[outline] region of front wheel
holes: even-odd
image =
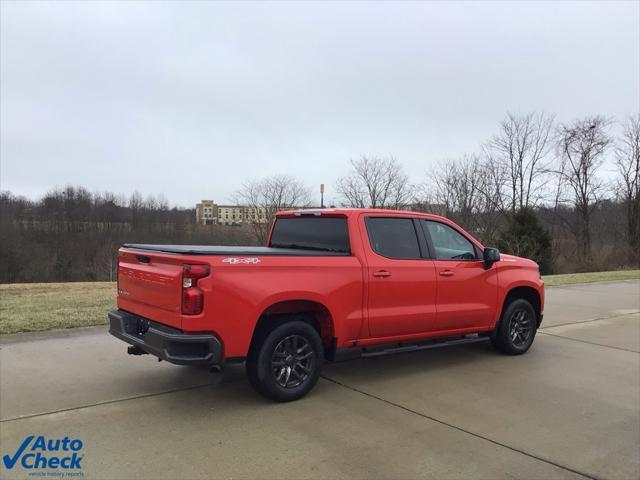
[[[271,399],[284,402],[299,399],[308,393],[317,382],[321,372],[323,357],[323,348],[320,336],[312,326],[302,321],[292,321],[279,325],[267,334],[252,348],[246,363],[247,375],[252,386],[261,394]]]
[[[532,305],[526,299],[516,299],[508,304],[504,311],[496,330],[491,334],[491,340],[495,348],[503,353],[511,355],[519,355],[525,353],[532,345],[537,329],[537,318],[536,313]]]

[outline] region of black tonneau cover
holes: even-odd
[[[125,243],[122,247],[138,250],[152,251],[164,253],[196,255],[213,255],[264,256],[348,256],[350,253],[305,249],[297,249],[266,247],[232,246],[179,245],[134,244]]]

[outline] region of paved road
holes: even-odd
[[[313,393],[303,400],[289,404],[273,404],[255,395],[239,370],[212,376],[201,370],[158,363],[150,357],[135,358],[124,354],[124,345],[97,328],[36,335],[4,336],[0,342],[0,453],[12,455],[27,434],[79,437],[84,442],[83,470],[85,478],[329,478],[640,478],[640,281],[549,288],[544,326],[529,354],[519,357],[498,356],[485,343],[329,365]],[[0,478],[25,478],[28,471],[1,466]]]

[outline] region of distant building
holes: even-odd
[[[223,225],[240,225],[243,223],[244,215],[244,209],[246,208],[238,205],[219,205],[217,208],[217,223]]]
[[[244,222],[249,223],[266,223],[268,220],[267,208],[263,207],[245,207],[243,211],[244,215]]]
[[[200,203],[196,204],[196,222],[203,225],[210,224],[216,224],[218,217],[218,207],[213,200],[202,200]]]
[[[218,205],[212,200],[203,200],[196,205],[196,223],[203,225],[237,225],[257,223],[268,223],[267,209],[263,207],[251,207],[236,205]]]

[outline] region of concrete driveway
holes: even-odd
[[[13,455],[28,434],[44,435],[48,438],[79,438],[84,443],[82,465],[83,478],[131,479],[136,478],[493,478],[640,478],[640,281],[548,288],[544,326],[528,354],[517,358],[498,355],[485,343],[328,365],[317,387],[306,399],[288,404],[273,404],[254,394],[240,369],[213,376],[202,370],[159,363],[152,358],[126,356],[124,344],[109,336],[104,327],[42,334],[4,336],[0,343],[0,453]],[[2,464],[0,478],[26,478],[30,472],[17,466],[8,471]]]

